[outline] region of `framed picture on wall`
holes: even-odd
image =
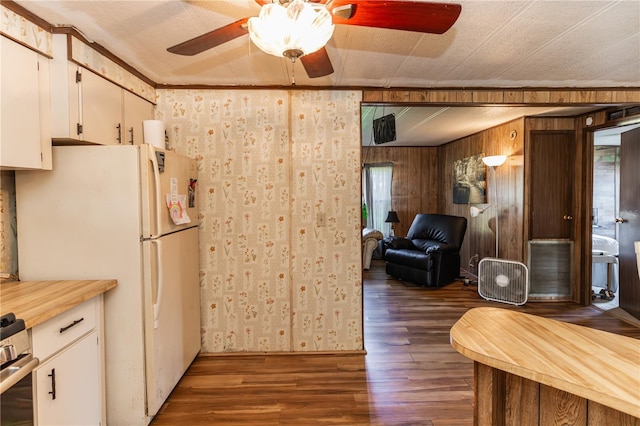
[[[453,162],[453,204],[480,204],[486,202],[486,167],[482,160],[483,154],[473,156],[458,160]]]

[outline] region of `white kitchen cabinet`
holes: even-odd
[[[133,145],[139,145],[144,143],[143,136],[143,120],[154,120],[154,113],[153,104],[142,98],[128,91],[123,90],[124,120],[124,138],[123,143]]]
[[[114,84],[86,69],[81,69],[81,89],[82,139],[106,145],[116,145],[124,143],[123,127],[123,120],[122,89]]]
[[[53,56],[51,73],[52,89],[51,101],[52,121],[52,136],[54,144],[88,144],[113,145],[138,144],[142,143],[142,120],[153,119],[153,103],[135,95],[103,77],[67,59],[67,36],[62,34],[53,36]]]
[[[49,71],[49,59],[5,37],[0,37],[1,69],[1,100],[0,113],[1,121],[0,152],[0,166],[4,169],[51,169],[50,101]]]
[[[36,424],[41,426],[66,425],[81,425],[85,426],[105,424],[103,351],[102,340],[102,296],[98,296],[32,328],[33,354],[41,360],[34,373]]]
[[[102,421],[101,416],[101,404],[100,393],[94,390],[100,388],[98,345],[97,332],[94,331],[40,365],[35,373],[37,424],[42,426],[73,425],[100,425]]]

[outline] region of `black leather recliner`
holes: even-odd
[[[386,263],[386,273],[400,279],[428,287],[441,287],[454,281],[460,274],[460,250],[467,227],[467,219],[464,217],[434,214],[417,214],[411,226],[406,237],[395,237],[386,243],[387,244],[384,256]]]

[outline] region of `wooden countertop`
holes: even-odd
[[[485,365],[556,388],[615,409],[633,416],[640,417],[640,340],[545,318],[504,309],[483,307],[469,310],[452,328],[450,334],[451,343],[458,352],[471,359]]]
[[[0,284],[0,315],[12,312],[19,318],[24,319],[27,328],[33,327],[83,302],[99,295],[117,286],[117,280],[61,280],[57,281],[20,281],[8,282]]]

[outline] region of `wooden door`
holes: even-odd
[[[640,241],[640,217],[638,213],[640,209],[640,128],[629,131],[621,134],[620,193],[620,217],[622,221],[619,225],[619,306],[635,317],[640,319],[640,283],[634,246],[634,241]]]
[[[575,136],[573,132],[532,132],[530,145],[531,165],[529,236],[529,240],[546,239],[562,239],[573,240],[573,200],[572,191],[574,183]]]

